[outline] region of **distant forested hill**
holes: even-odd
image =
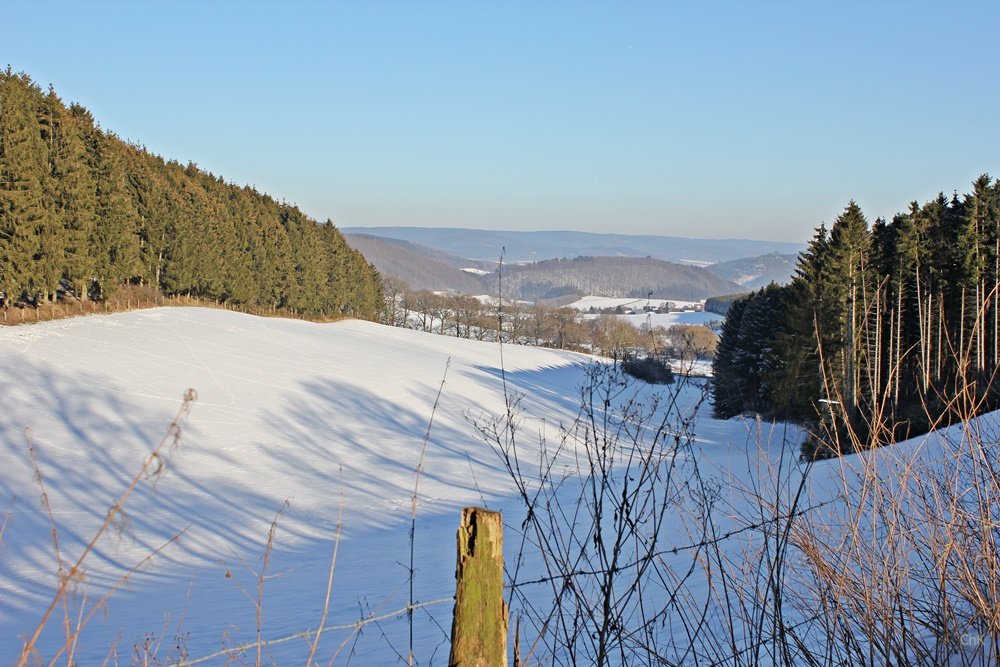
[[[569,295],[593,295],[613,297],[645,297],[651,292],[661,298],[700,299],[719,294],[739,291],[739,285],[720,278],[705,268],[642,257],[584,257],[524,263],[504,262],[502,291],[504,296],[528,301],[547,300]],[[365,235],[345,234],[346,239],[386,276],[395,278],[413,289],[448,290],[473,295],[496,295],[500,288],[496,271],[497,262],[463,259],[417,243]],[[463,269],[484,272],[477,275]]]
[[[491,271],[495,270],[496,264],[463,259],[423,245],[406,241],[359,234],[345,234],[345,238],[350,245],[359,251],[384,275],[399,279],[414,290],[455,291],[473,295],[483,293],[486,285],[479,275],[463,270],[468,269]]]
[[[297,209],[250,188],[234,185],[193,165],[166,160],[101,129],[88,110],[77,104],[66,106],[51,87],[46,93],[25,74],[13,73],[9,68],[0,74],[0,305],[34,305],[70,295],[83,299],[101,299],[123,284],[147,284],[171,294],[184,294],[221,302],[286,310],[305,315],[375,317],[382,301],[379,273],[348,245],[332,223],[318,224]]]
[[[548,299],[569,294],[645,298],[651,291],[654,297],[682,299],[701,299],[712,295],[737,291],[739,287],[699,267],[668,262],[649,258],[597,257],[580,257],[570,260],[550,260],[534,263],[505,265],[503,279],[503,292],[505,297],[529,300]]]
[[[722,278],[734,282],[748,290],[764,287],[773,282],[780,284],[786,284],[791,281],[794,275],[798,254],[785,254],[773,253],[759,256],[726,261],[706,267],[710,271]]]
[[[524,262],[584,256],[651,257],[668,261],[699,263],[714,263],[771,253],[794,254],[804,249],[804,244],[798,243],[727,239],[701,239],[653,235],[610,234],[566,231],[505,231],[447,228],[387,227],[344,228],[344,233],[357,233],[404,240],[432,247],[452,255],[487,261],[498,261],[502,251],[507,262]]]
[[[722,315],[726,315],[733,303],[749,295],[749,292],[739,292],[741,293],[714,296],[706,299],[704,306],[705,311],[716,313]]]

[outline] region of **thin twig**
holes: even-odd
[[[327,586],[324,600],[324,604],[318,628],[311,646],[309,655],[306,662],[307,667],[311,666],[318,647],[323,628],[325,624],[329,608],[335,569],[343,525],[344,498],[343,485],[343,470],[342,465],[339,469],[340,485],[338,515],[334,543],[329,566]]]
[[[179,443],[181,435],[181,424],[187,416],[196,397],[196,392],[191,388],[185,392],[182,404],[160,441],[146,458],[137,474],[133,477],[128,486],[116,502],[108,511],[102,524],[90,540],[77,560],[63,578],[56,592],[33,633],[22,649],[17,667],[25,667],[43,630],[55,608],[67,593],[69,583],[81,575],[83,564],[100,539],[122,511],[125,504],[141,480],[145,478],[152,471],[162,472],[163,466],[162,451],[169,444],[174,447]]]
[[[61,585],[66,573],[65,564],[61,553],[59,541],[59,530],[53,514],[36,448],[33,441],[31,429],[25,428],[24,435],[32,465],[34,469],[34,479],[40,490],[40,501],[49,523],[52,546],[58,569],[57,574],[57,581]],[[62,602],[64,621],[65,642],[69,643],[73,634],[71,624],[68,596],[63,596]]]
[[[433,405],[421,448],[418,462],[415,472],[414,488],[411,500],[411,525],[409,535],[409,565],[408,572],[409,594],[409,607],[413,606],[415,565],[415,532],[419,483],[423,467],[425,455],[431,433],[436,412],[445,384],[451,360],[450,356],[446,362],[444,371]],[[408,664],[412,667],[414,658],[413,645],[413,617],[412,608],[407,612],[408,620],[409,639],[408,652]]]
[[[261,641],[263,626],[263,602],[264,584],[267,577],[267,570],[270,562],[278,521],[281,515],[289,505],[287,498],[282,504],[271,523],[269,529],[263,557],[262,566],[257,578],[256,619],[257,650],[256,667],[262,667],[262,652],[263,645]]]

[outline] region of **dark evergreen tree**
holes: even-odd
[[[51,87],[46,95],[25,74],[14,74],[9,68],[0,75],[0,305],[33,304],[67,293],[103,298],[125,283],[150,284],[170,294],[187,294],[209,300],[276,309],[287,308],[309,317],[354,316],[374,319],[381,307],[381,283],[376,270],[347,245],[332,223],[319,226],[295,207],[279,203],[251,188],[234,186],[194,165],[167,161],[100,129],[86,109],[74,104],[67,109]]]
[[[746,382],[745,369],[740,367],[741,348],[745,343],[741,336],[743,319],[754,295],[750,294],[731,303],[721,329],[713,363],[712,392],[713,413],[716,418],[725,419],[742,413],[745,408]]]
[[[868,310],[870,285],[872,281],[868,266],[870,243],[867,221],[855,202],[851,201],[831,228],[828,245],[830,264],[824,283],[825,298],[821,320],[827,326],[822,340],[827,346],[822,351],[826,381],[847,410],[852,413],[856,410],[861,399],[861,369],[868,360],[868,347],[863,339],[864,323]]]
[[[789,287],[763,290],[746,299],[723,328],[713,385],[717,416],[729,416],[749,409],[762,414],[815,422],[832,418],[851,425],[858,446],[876,445],[950,419],[952,397],[962,396],[978,407],[1000,407],[1000,393],[992,382],[999,358],[997,290],[1000,273],[1000,185],[984,175],[973,184],[973,192],[965,197],[941,195],[921,206],[916,203],[890,221],[878,220],[870,230],[859,207],[851,201],[828,233],[822,226],[800,259],[795,279]],[[811,451],[832,451],[818,446]]]
[[[47,148],[40,132],[38,108],[42,93],[25,75],[12,73],[9,68],[0,75],[0,290],[5,304],[25,300],[32,302],[56,287],[45,280],[54,273],[45,265],[59,259],[45,254],[43,235],[51,232],[51,219],[44,207],[43,197],[47,168]]]
[[[62,277],[68,290],[81,299],[87,299],[91,280],[96,276],[96,266],[88,245],[97,225],[96,184],[88,164],[87,148],[84,142],[84,129],[93,122],[86,110],[76,105],[66,109],[51,90],[48,100],[53,119],[53,139],[50,151],[50,172],[48,181],[55,214],[60,221],[63,256]]]
[[[95,129],[90,138],[90,151],[96,186],[97,222],[91,236],[89,246],[95,269],[95,279],[91,287],[92,293],[96,295],[108,294],[116,288],[141,275],[141,265],[139,255],[138,215],[134,201],[130,198],[127,185],[124,154],[121,141]]]

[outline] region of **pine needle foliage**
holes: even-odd
[[[316,318],[356,317],[375,319],[383,301],[380,275],[358,252],[350,248],[330,220],[320,225],[293,205],[279,201],[248,186],[237,186],[197,166],[159,157],[102,129],[87,110],[76,103],[66,106],[51,87],[46,93],[24,73],[13,73],[9,67],[0,73],[0,306],[35,307],[61,300],[103,300],[126,284],[156,287],[168,296],[184,296],[253,309],[267,309]]]
[[[864,449],[925,432],[951,421],[953,397],[966,395],[979,411],[1000,407],[1000,392],[993,381],[1000,365],[1000,183],[983,174],[972,185],[972,192],[961,197],[940,195],[921,206],[914,202],[890,221],[880,219],[870,226],[857,203],[851,201],[829,229],[820,225],[806,251],[800,255],[794,282],[784,287],[773,285],[744,297],[731,306],[719,342],[713,384],[714,415],[723,418],[746,412],[795,420],[844,437],[812,439],[804,452],[811,457],[832,455]]]

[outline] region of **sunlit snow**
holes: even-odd
[[[359,665],[397,662],[408,651],[407,604],[411,501],[423,443],[433,414],[417,497],[414,601],[435,603],[414,613],[414,647],[418,664],[446,664],[454,578],[455,534],[461,506],[482,505],[501,510],[513,532],[524,518],[513,487],[495,452],[477,436],[469,418],[503,414],[506,395],[522,395],[521,438],[525,445],[553,439],[579,415],[579,389],[594,358],[568,352],[467,340],[356,321],[320,324],[194,308],[165,308],[0,328],[0,390],[4,407],[0,428],[0,513],[8,517],[0,543],[0,655],[16,656],[52,598],[59,569],[28,446],[35,448],[65,565],[74,561],[174,416],[188,387],[198,396],[160,475],[142,482],[112,530],[86,562],[73,601],[93,604],[133,566],[140,565],[85,629],[75,655],[78,664],[100,664],[109,654],[127,665],[136,647],[163,642],[158,654],[201,658],[256,639],[258,580],[270,528],[279,511],[262,598],[261,637],[270,640],[291,637],[320,623],[333,546],[341,534],[327,625],[347,626],[324,633],[319,657],[340,664],[353,652]],[[801,434],[795,428],[709,418],[707,405],[695,425],[694,454],[721,494],[716,526],[723,532],[753,523],[755,508],[746,501],[745,488],[792,487],[800,468],[794,463]],[[62,644],[63,626],[78,621],[58,606],[38,648],[49,659]],[[286,664],[302,662],[310,649],[304,638],[269,646],[264,653]],[[678,515],[665,533],[672,546],[686,545],[691,530]],[[723,547],[737,561],[752,533],[741,533]],[[678,393],[682,405],[698,401],[700,379]],[[836,479],[813,490],[814,501],[838,493]],[[709,594],[700,574],[687,583],[694,596]],[[348,626],[371,616],[385,617],[355,633]],[[683,551],[673,557],[683,572],[693,555]],[[783,461],[781,482],[769,482],[776,461]]]

